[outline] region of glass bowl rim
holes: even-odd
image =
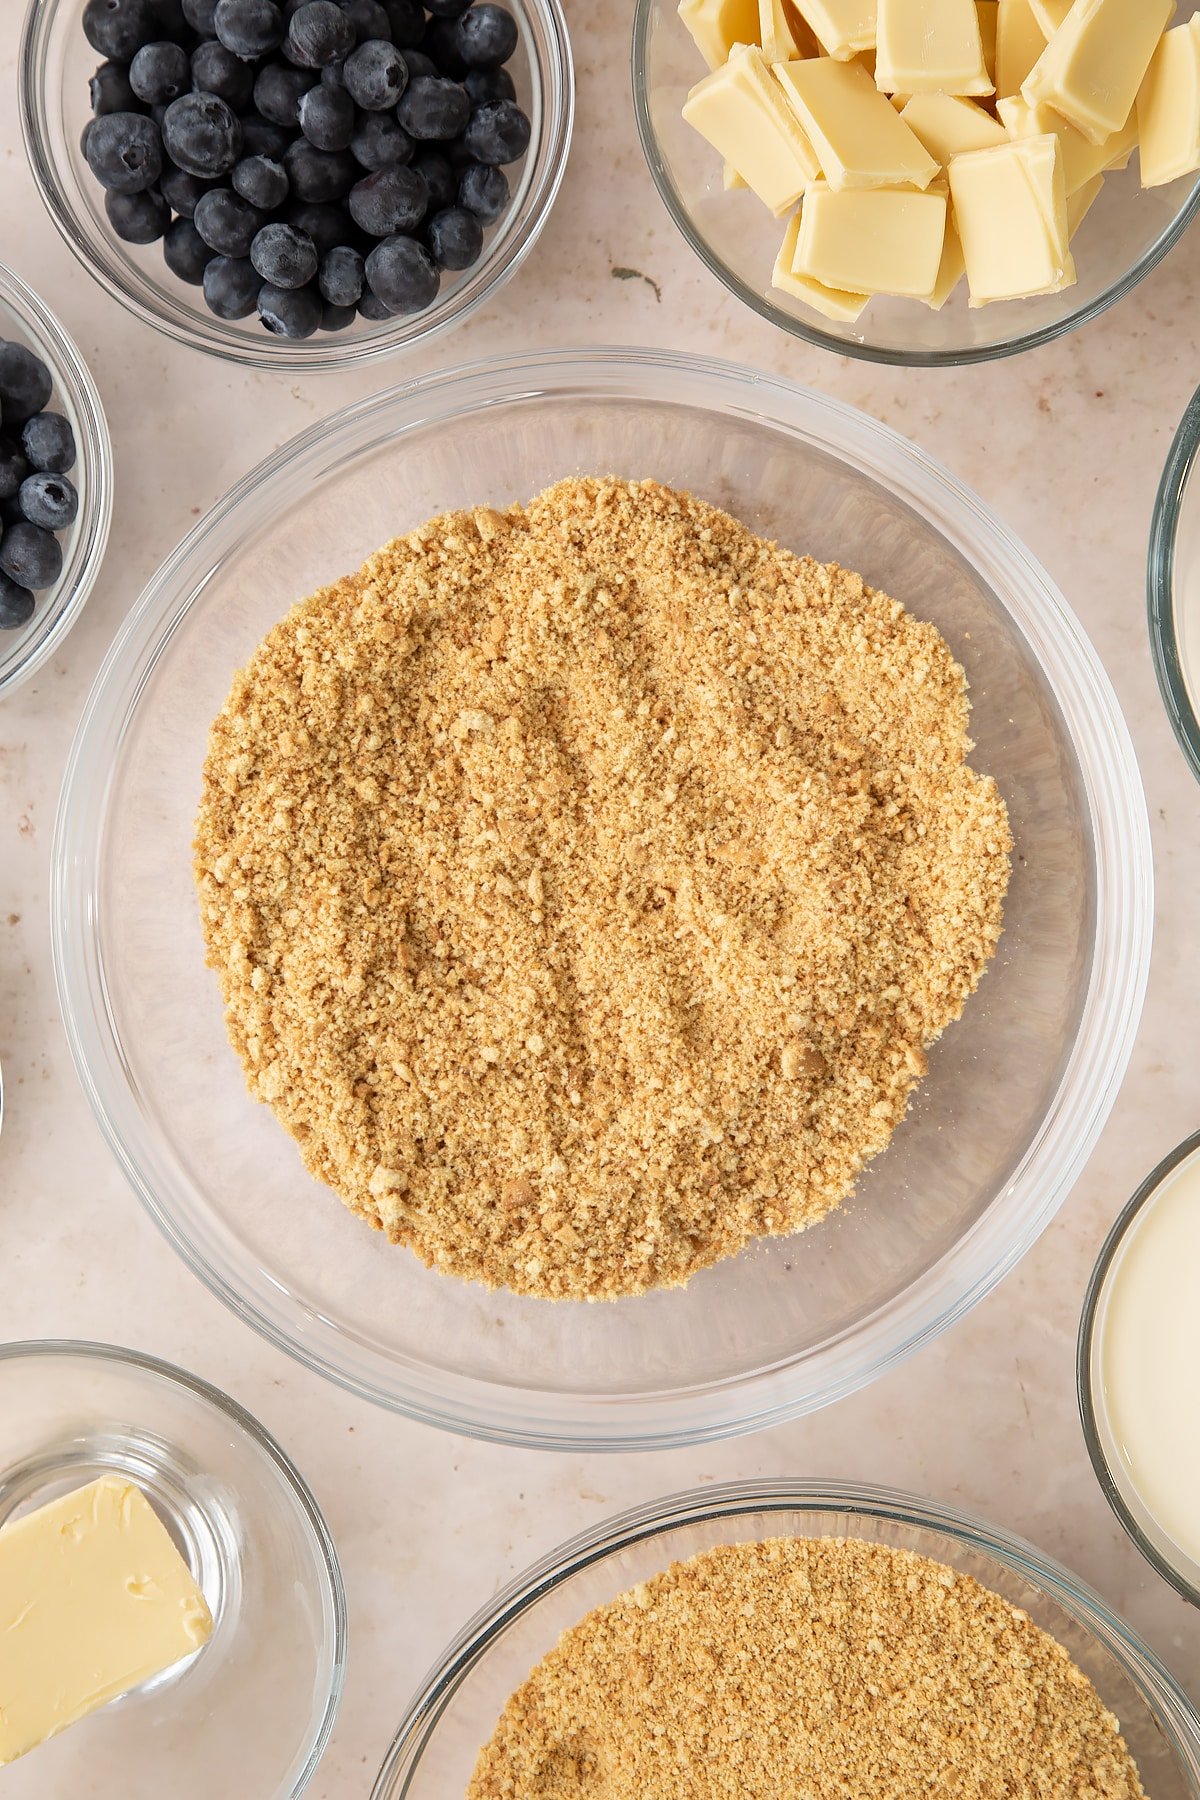
[[[540,22],[550,54],[543,68],[546,89],[543,128],[545,167],[540,181],[528,189],[503,241],[489,243],[475,273],[426,313],[398,316],[380,333],[320,333],[296,343],[264,333],[247,337],[199,307],[192,318],[161,305],[136,274],[129,275],[95,254],[67,194],[52,154],[45,87],[45,39],[57,12],[71,0],[28,0],[18,56],[20,117],[26,151],[40,197],[60,237],[93,280],[132,315],[173,342],[240,367],[289,374],[315,374],[357,367],[423,347],[475,314],[520,269],[535,246],[552,211],[566,170],[575,117],[575,77],[570,35],[561,0],[522,0]]]
[[[1010,1271],[1064,1202],[1106,1118],[1130,1053],[1147,977],[1152,924],[1149,825],[1132,746],[1109,680],[1076,619],[1048,576],[988,508],[924,451],[869,415],[815,391],[729,363],[662,349],[550,349],[484,360],[383,390],[309,427],[250,472],[192,528],[133,605],[96,678],[67,761],[54,835],[51,883],[51,925],[57,988],[73,1062],[101,1129],[142,1203],[190,1267],[224,1303],[283,1349],[353,1392],[425,1423],[498,1442],[579,1452],[674,1447],[748,1432],[821,1407],[876,1378],[960,1318]],[[139,1121],[111,1020],[91,908],[81,898],[81,876],[94,872],[110,782],[144,684],[187,608],[200,601],[203,583],[182,608],[172,588],[206,541],[244,507],[266,505],[313,456],[327,463],[353,445],[364,446],[386,414],[389,441],[399,444],[410,430],[531,397],[570,394],[646,399],[743,418],[801,440],[806,428],[821,446],[904,501],[914,494],[930,528],[986,566],[1005,585],[1006,607],[1053,687],[1080,765],[1097,871],[1094,962],[1079,1028],[1052,1101],[1005,1193],[929,1271],[878,1310],[804,1357],[667,1393],[584,1396],[487,1382],[423,1364],[417,1375],[392,1357],[386,1379],[361,1373],[339,1329],[320,1341],[303,1335],[272,1293],[250,1292],[245,1275],[220,1268],[143,1173]],[[816,1354],[822,1357],[820,1382],[809,1369]]]
[[[651,113],[647,68],[651,15],[662,0],[635,0],[631,49],[632,83],[636,118],[643,155],[659,195],[675,227],[711,274],[744,304],[769,323],[814,346],[863,361],[897,367],[953,367],[1002,359],[1049,343],[1095,319],[1127,294],[1167,256],[1200,210],[1200,177],[1196,178],[1174,218],[1138,259],[1100,294],[1060,319],[989,344],[946,349],[897,349],[839,337],[774,305],[714,252],[694,224],[668,173]]]
[[[1200,1774],[1200,1715],[1178,1682],[1143,1639],[1092,1588],[1024,1538],[952,1505],[873,1483],[768,1477],[696,1487],[629,1508],[575,1535],[527,1567],[475,1612],[429,1671],[411,1699],[372,1789],[371,1800],[402,1800],[449,1702],[497,1637],[550,1590],[608,1556],[662,1532],[765,1512],[832,1512],[880,1519],[949,1536],[964,1547],[982,1552],[1031,1583],[1062,1608],[1113,1654],[1172,1745],[1187,1748]]]
[[[1185,500],[1200,447],[1200,388],[1189,402],[1170,446],[1154,502],[1147,568],[1147,614],[1152,657],[1160,693],[1178,744],[1193,774],[1200,780],[1200,721],[1183,674],[1175,615],[1175,591],[1176,544]]]
[[[1200,1129],[1183,1140],[1153,1168],[1121,1210],[1106,1237],[1090,1277],[1082,1309],[1076,1351],[1076,1393],[1085,1443],[1097,1481],[1115,1517],[1140,1554],[1171,1587],[1193,1606],[1200,1607],[1200,1590],[1189,1582],[1144,1533],[1118,1485],[1101,1442],[1093,1377],[1093,1347],[1097,1313],[1108,1273],[1128,1233],[1169,1175],[1200,1148]]]

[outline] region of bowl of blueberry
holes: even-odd
[[[425,340],[470,315],[518,268],[538,237],[564,172],[573,118],[573,70],[561,0],[152,0],[29,0],[21,54],[22,118],[32,165],[47,208],[71,249],[110,293],[172,338],[248,366],[310,371],[367,361]]]
[[[78,350],[42,301],[14,274],[0,264],[0,697],[14,688],[46,660],[74,622],[93,585],[105,552],[111,515],[113,478],[111,445],[99,395]]]

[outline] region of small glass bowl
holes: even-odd
[[[782,1536],[852,1537],[911,1551],[963,1571],[1019,1608],[1064,1646],[1116,1717],[1153,1800],[1197,1800],[1200,1795],[1200,1715],[1150,1650],[1093,1591],[1025,1541],[953,1509],[879,1487],[767,1480],[707,1487],[628,1511],[575,1538],[531,1568],[484,1606],[456,1638],[411,1703],[372,1791],[372,1800],[440,1800],[465,1791],[479,1751],[491,1735],[506,1700],[562,1635],[594,1608],[679,1561],[720,1545]]]
[[[1095,1474],[1111,1509],[1137,1549],[1172,1587],[1195,1606],[1200,1606],[1200,1565],[1167,1533],[1147,1507],[1135,1485],[1109,1412],[1103,1372],[1103,1333],[1112,1277],[1131,1232],[1137,1228],[1145,1208],[1156,1199],[1165,1181],[1183,1165],[1200,1154],[1200,1130],[1182,1142],[1152,1170],[1119,1215],[1105,1240],[1090,1280],[1082,1312],[1077,1349],[1077,1392],[1085,1440]]]
[[[360,365],[428,341],[473,314],[519,269],[541,233],[565,171],[574,113],[574,79],[569,36],[560,0],[505,0],[518,22],[520,38],[509,68],[532,126],[531,144],[521,164],[507,171],[514,188],[507,212],[488,234],[479,263],[458,275],[446,273],[435,304],[421,313],[374,323],[360,320],[346,331],[292,342],[267,333],[256,318],[224,322],[208,311],[199,290],[177,280],[164,265],[160,243],[140,248],[119,241],[106,220],[103,194],[81,154],[80,137],[90,116],[88,80],[99,59],[81,31],[79,0],[30,0],[21,45],[20,86],[22,126],[33,172],[52,219],[71,250],[103,287],[137,316],[174,340],[247,367],[308,374]]]
[[[1174,438],[1163,473],[1154,508],[1148,560],[1148,610],[1151,648],[1160,691],[1177,739],[1192,772],[1200,780],[1200,481],[1194,479],[1200,442],[1200,390],[1190,402]]]
[[[875,297],[856,322],[833,322],[771,286],[771,274],[784,229],[750,193],[724,191],[721,158],[680,116],[688,91],[706,72],[700,53],[676,12],[675,0],[636,0],[632,53],[634,103],[643,149],[655,184],[676,226],[710,271],[759,316],[807,342],[865,360],[902,366],[949,365],[995,359],[1046,343],[1092,319],[1126,294],[1164,258],[1200,208],[1200,179],[1142,191],[1135,170],[1111,175],[1075,238],[1078,283],[1062,293],[969,309],[962,287],[939,312],[913,301]],[[1179,19],[1196,9],[1185,0]]]
[[[43,1341],[0,1345],[0,1526],[108,1473],[124,1477],[142,1488],[183,1555],[213,1614],[213,1635],[198,1653],[84,1719],[4,1770],[4,1800],[46,1800],[46,1795],[121,1794],[132,1800],[201,1800],[237,1795],[292,1800],[307,1788],[328,1740],[343,1688],[347,1614],[337,1555],[315,1499],[282,1449],[238,1404],[192,1374],[134,1351],[87,1342]]]
[[[0,631],[0,697],[16,689],[51,655],[74,624],[98,576],[107,545],[113,500],[114,476],[112,449],[101,401],[93,379],[70,337],[39,297],[6,267],[0,264],[0,337],[23,342],[47,364],[55,384],[49,408],[62,412],[71,422],[79,456],[70,477],[79,492],[79,510],[75,523],[62,535],[63,569],[55,588],[37,596],[37,607],[28,624],[15,631]]]

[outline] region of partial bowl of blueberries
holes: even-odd
[[[22,118],[32,165],[47,208],[69,245],[101,283],[140,317],[182,342],[248,366],[310,371],[366,361],[423,341],[469,316],[519,267],[541,231],[565,170],[575,104],[570,43],[559,0],[94,0],[29,0],[21,53]]]
[[[14,273],[0,264],[0,698],[24,681],[51,655],[77,617],[99,572],[108,538],[113,496],[113,465],[110,438],[97,389],[74,343],[40,298]]]

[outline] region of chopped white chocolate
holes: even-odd
[[[834,190],[823,181],[807,188],[801,215],[793,272],[813,278],[828,286],[860,293],[887,293],[920,298],[934,290],[941,262],[947,211],[946,195],[935,189],[924,191],[908,188]]]
[[[975,0],[878,0],[876,81],[880,89],[889,93],[943,92],[962,95],[986,95],[994,90],[986,68]]]
[[[877,0],[795,0],[797,9],[813,31],[825,53],[839,60],[847,60],[863,52],[873,51],[876,43],[877,15]]]
[[[1045,48],[1047,40],[1039,24],[1030,0],[999,0],[997,21],[996,92],[999,97],[1019,94],[1022,85]]]
[[[758,27],[758,0],[679,0],[678,14],[711,70],[718,69],[727,59],[735,44],[756,42]]]
[[[834,188],[912,185],[925,189],[938,173],[940,167],[858,62],[821,58],[777,64],[773,70],[812,144],[826,182]]]
[[[1174,9],[1174,0],[1077,0],[1024,82],[1021,93],[1030,104],[1047,103],[1096,144],[1120,131],[1128,118],[1161,35]]]
[[[942,256],[934,286],[929,293],[917,297],[933,310],[941,310],[965,275],[965,260],[961,243],[953,218],[948,215],[946,225]]]
[[[1067,198],[1067,214],[1068,238],[1072,240],[1099,194],[1104,182],[1104,174],[1099,172]]]
[[[1139,91],[1136,109],[1139,139],[1141,182],[1147,188],[1162,185],[1200,169],[1200,15],[1194,15],[1185,23],[1163,34]]]
[[[1059,291],[1077,279],[1070,251],[1060,142],[1055,135],[1015,140],[998,147],[959,155],[948,166],[956,226],[962,241],[972,308],[996,301]]]
[[[1055,134],[1060,140],[1066,195],[1070,196],[1086,185],[1096,175],[1121,160],[1127,161],[1137,140],[1137,117],[1134,109],[1120,132],[1097,146],[1047,105],[1032,106],[1019,95],[999,100],[997,110],[1009,136],[1016,139]]]
[[[811,29],[796,11],[790,0],[759,0],[759,29],[758,40],[766,61],[770,63],[817,56],[820,47]]]
[[[727,157],[723,163],[723,186],[725,191],[746,190],[748,185],[738,172],[731,161]]]
[[[940,94],[920,94],[911,97],[904,106],[901,117],[941,168],[947,165],[953,156],[972,150],[988,148],[1006,141],[1006,128],[974,101],[963,97]]]
[[[1062,25],[1073,4],[1073,0],[1030,0],[1032,10],[1044,39],[1049,40]]]
[[[994,89],[996,80],[996,63],[998,32],[998,0],[976,0],[976,5],[985,70]]]
[[[807,184],[819,175],[819,163],[808,139],[757,46],[738,46],[725,64],[692,88],[681,114],[724,157],[733,163],[746,183],[772,211],[782,212],[798,199]]]
[[[812,278],[795,273],[793,268],[800,222],[800,208],[791,215],[773,270],[772,286],[787,293],[832,319],[850,323],[858,318],[867,305],[869,296],[832,288]]]

